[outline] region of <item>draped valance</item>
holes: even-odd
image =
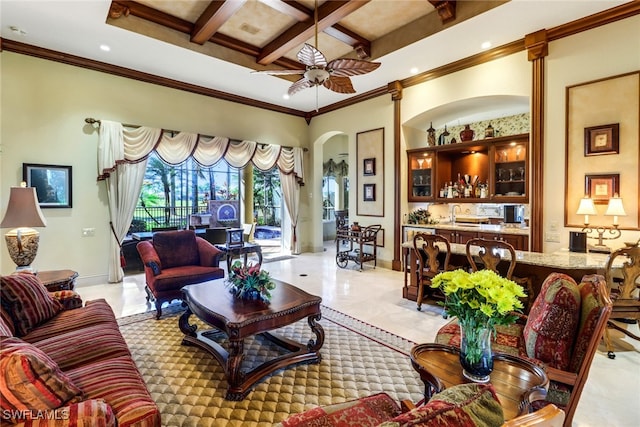
[[[303,149],[299,147],[285,147],[248,141],[235,142],[226,137],[206,137],[195,133],[181,132],[174,135],[161,129],[142,126],[131,129],[126,128],[120,123],[102,120],[100,124],[100,141],[98,153],[99,172],[98,180],[104,180],[114,171],[119,163],[136,163],[147,159],[151,152],[155,151],[162,160],[169,164],[179,164],[191,157],[203,167],[212,166],[223,158],[231,167],[241,168],[252,162],[258,169],[268,170],[276,166],[284,174],[294,174],[299,185],[304,185],[303,158]]]
[[[338,163],[336,163],[333,159],[329,159],[327,162],[323,163],[323,175],[332,177],[337,178],[343,176],[348,176],[348,172],[349,168],[347,163],[343,160]]]

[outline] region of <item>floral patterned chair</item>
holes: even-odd
[[[612,306],[603,275],[585,275],[579,285],[568,275],[553,272],[545,280],[528,316],[522,316],[517,323],[506,327],[497,326],[492,348],[496,352],[502,352],[531,359],[545,366],[550,382],[549,391],[531,404],[534,409],[538,409],[552,402],[566,412],[564,426],[570,426],[583,388],[586,382],[592,361],[611,314]],[[436,336],[436,343],[460,346],[460,334],[456,319],[454,319],[439,330]]]

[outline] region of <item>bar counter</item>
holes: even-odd
[[[544,279],[551,273],[555,272],[564,273],[572,277],[579,283],[583,276],[589,274],[603,274],[609,255],[600,253],[577,253],[566,251],[558,251],[551,253],[542,253],[516,250],[517,261],[513,277],[530,278],[535,297],[539,292]],[[413,252],[413,241],[405,241],[402,245],[403,258],[405,275],[403,293],[403,297],[415,301],[417,297],[417,274],[410,274],[413,265],[418,265]],[[466,255],[466,245],[452,243],[450,264],[456,266],[468,266]],[[509,252],[499,250],[501,257],[506,260],[511,260]],[[623,261],[618,258],[612,267],[617,268],[622,266]],[[471,255],[476,255],[479,248],[472,245]]]

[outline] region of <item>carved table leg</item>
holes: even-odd
[[[196,332],[197,328],[197,324],[189,325],[189,318],[192,313],[189,307],[187,307],[186,311],[180,316],[179,321],[179,328],[186,336],[195,337],[197,336]],[[185,344],[184,339],[182,344]]]
[[[317,323],[321,318],[321,314],[316,314],[308,317],[308,323],[312,331],[316,335],[316,340],[310,339],[307,344],[307,348],[309,351],[313,351],[317,352],[322,346],[324,342],[324,331],[321,325]],[[318,363],[321,359],[320,353],[318,353]]]
[[[242,362],[244,358],[244,340],[230,338],[229,345],[229,352],[226,367],[228,383],[229,383],[226,399],[233,401],[242,401],[249,391],[241,392],[241,391],[245,376],[241,369]]]

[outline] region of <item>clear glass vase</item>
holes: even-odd
[[[491,346],[491,329],[485,325],[471,324],[460,322],[461,341],[460,342],[460,362],[463,369],[463,375],[468,379],[474,382],[481,383],[485,383],[489,381],[491,373],[493,369],[493,360]]]

